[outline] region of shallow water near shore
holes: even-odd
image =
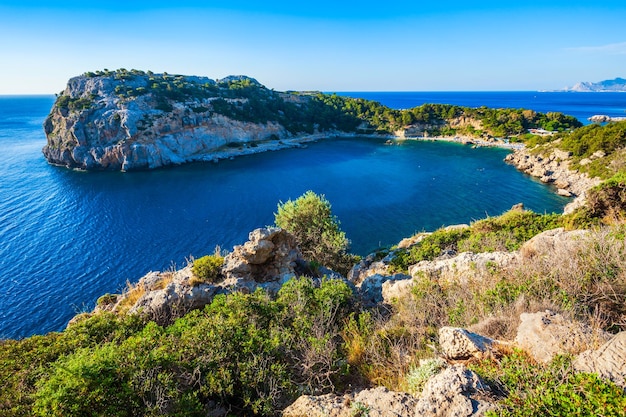
[[[0,97],[0,222],[0,338],[16,338],[62,329],[75,313],[93,308],[96,298],[108,292],[120,292],[128,281],[135,282],[148,271],[184,266],[188,257],[211,253],[217,244],[227,249],[244,242],[252,229],[271,224],[278,202],[296,198],[309,189],[326,196],[351,241],[354,252],[364,255],[380,246],[388,246],[413,233],[500,214],[519,202],[538,212],[560,212],[568,200],[555,194],[554,190],[524,175],[502,161],[509,151],[501,149],[474,149],[460,144],[406,141],[388,145],[379,139],[327,139],[308,144],[305,149],[289,149],[241,157],[216,163],[201,163],[147,172],[123,173],[84,173],[48,165],[40,152],[45,140],[41,125],[55,97]]]

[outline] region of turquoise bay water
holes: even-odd
[[[552,189],[524,175],[502,162],[508,151],[500,149],[477,149],[455,144],[410,141],[391,146],[372,139],[329,139],[310,144],[306,149],[291,149],[236,158],[218,163],[194,164],[148,172],[124,173],[84,173],[48,165],[40,152],[45,140],[41,125],[55,98],[47,97],[0,97],[0,243],[0,338],[16,338],[62,329],[75,312],[91,309],[99,295],[122,290],[128,280],[134,282],[148,271],[186,265],[186,259],[211,253],[216,244],[228,249],[245,241],[249,231],[272,223],[278,201],[293,200],[309,189],[327,195],[356,253],[366,254],[380,246],[390,245],[415,232],[497,215],[519,202],[538,212],[561,211],[567,199],[557,196]]]

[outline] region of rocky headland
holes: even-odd
[[[409,110],[392,110],[376,102],[311,92],[277,92],[267,88],[254,79],[246,76],[231,76],[216,80],[205,77],[163,74],[133,70],[89,72],[69,80],[65,90],[60,93],[44,124],[47,141],[42,153],[50,163],[76,169],[126,171],[149,169],[195,161],[213,161],[234,156],[297,146],[303,142],[337,136],[373,136],[391,138],[442,138],[480,146],[510,146],[501,138],[525,133],[528,127],[566,129],[581,125],[576,119],[557,113],[543,114],[528,110],[510,109],[475,109],[458,106],[426,104]]]

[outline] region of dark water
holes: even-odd
[[[413,142],[390,146],[373,139],[330,139],[309,145],[307,149],[293,149],[248,156],[213,164],[195,164],[149,172],[127,173],[82,173],[48,165],[40,152],[45,140],[41,125],[55,97],[0,97],[0,314],[0,338],[16,338],[62,329],[75,312],[90,309],[101,294],[120,291],[128,280],[135,282],[148,271],[184,265],[191,254],[196,257],[212,252],[216,244],[228,249],[245,241],[250,230],[273,223],[277,202],[296,198],[309,189],[328,197],[357,253],[365,254],[379,246],[393,244],[415,232],[499,214],[519,202],[538,212],[560,211],[567,200],[555,195],[551,189],[523,175],[502,162],[507,151],[499,149],[473,149],[457,144]],[[377,93],[381,101],[390,100],[399,108],[413,93]],[[527,104],[507,101],[501,105],[527,108]],[[509,93],[476,93],[496,96]]]

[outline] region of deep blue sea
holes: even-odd
[[[135,282],[148,271],[184,266],[187,258],[211,253],[217,244],[227,249],[244,242],[250,230],[271,224],[278,202],[294,199],[310,189],[327,197],[358,254],[366,254],[380,246],[390,245],[416,232],[497,215],[519,202],[538,212],[561,211],[567,199],[556,196],[552,189],[524,175],[502,162],[506,149],[478,149],[456,144],[412,141],[390,146],[373,139],[327,139],[311,144],[305,149],[292,149],[241,157],[216,163],[193,164],[147,172],[123,173],[85,173],[48,165],[40,152],[46,140],[41,125],[54,101],[54,96],[0,97],[0,287],[0,338],[19,338],[63,329],[73,314],[92,309],[97,298],[104,293],[122,291],[127,281]],[[429,101],[474,106],[530,108],[540,111],[563,111],[583,119],[597,113],[622,116],[626,107],[626,94],[516,93],[341,93],[378,100],[396,108],[409,108]]]

